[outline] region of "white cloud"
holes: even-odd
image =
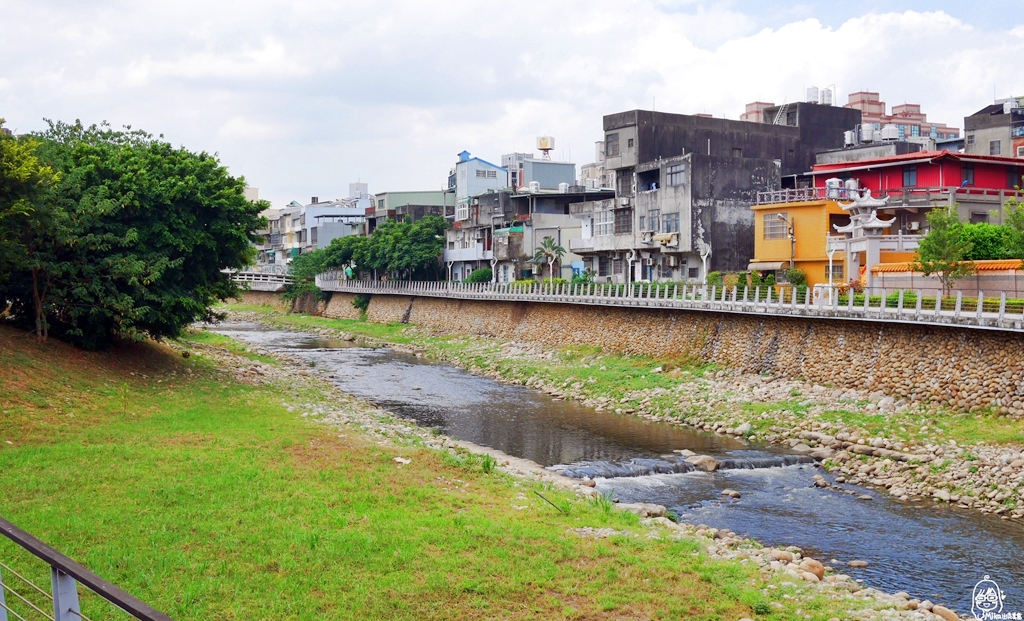
[[[82,3],[5,0],[5,35],[0,41],[0,117],[23,130],[42,128],[42,118],[101,120],[141,127],[197,150],[216,151],[236,174],[243,174],[275,203],[307,196],[341,196],[348,182],[359,176],[375,190],[441,187],[458,151],[465,149],[492,161],[514,148],[529,151],[536,135],[549,134],[581,165],[592,158],[593,142],[602,136],[602,115],[638,107],[685,113],[705,112],[737,118],[747,101],[799,99],[805,86],[837,84],[840,103],[851,90],[876,89],[889,104],[920,102],[931,119],[959,127],[964,116],[989,103],[993,95],[1024,94],[1024,78],[1016,68],[1024,50],[1024,26],[1007,23],[1003,32],[980,28],[939,12],[869,13],[830,27],[810,17],[768,29],[738,3],[703,0],[592,0],[588,2],[524,2],[504,7],[476,0],[351,2],[252,0],[246,3],[188,0],[140,3],[111,0]]]

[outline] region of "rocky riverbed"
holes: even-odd
[[[442,350],[414,345],[390,345],[393,349],[448,361],[502,381],[527,385],[562,399],[574,399],[596,408],[611,409],[652,419],[679,422],[725,434],[787,444],[821,459],[830,469],[841,471],[838,481],[873,486],[909,500],[931,494],[940,502],[955,502],[1010,518],[1022,515],[998,494],[1015,489],[1021,478],[1020,452],[1002,447],[958,446],[955,441],[933,442],[873,437],[857,425],[843,425],[820,416],[836,407],[867,413],[916,414],[912,407],[880,395],[867,395],[785,380],[738,374],[723,369],[703,374],[653,367],[650,374],[667,373],[679,379],[679,389],[670,395],[677,408],[665,407],[666,395],[644,390],[631,392],[616,400],[589,397],[585,382],[561,385],[538,376],[516,377],[480,365],[481,359],[546,361],[557,365],[559,351],[525,342],[493,343],[479,337],[466,337],[459,347]],[[816,560],[804,558],[799,548],[764,548],[733,533],[700,525],[677,524],[665,518],[665,508],[658,505],[619,507],[643,515],[645,523],[653,529],[647,537],[696,537],[707,542],[701,549],[710,556],[755,563],[770,581],[766,589],[790,586],[848,600],[852,618],[954,619],[958,617],[946,608],[899,593],[890,595],[866,587]],[[437,450],[478,449],[403,422],[368,403],[348,397],[345,409],[319,404],[292,404],[305,415],[339,427],[355,426],[381,442],[398,443],[418,442]],[[274,352],[258,352],[280,358],[281,368],[246,360],[232,369],[240,378],[299,375],[316,384],[317,370],[309,370],[303,361]],[[571,487],[581,497],[595,493],[586,482],[571,481],[538,467],[525,467],[502,460],[503,469],[515,475],[539,478]],[[384,343],[329,328],[305,329],[310,332],[376,346]],[[779,409],[762,409],[756,417],[727,415],[743,403],[777,404]],[[995,483],[996,494],[983,496],[950,493],[947,499],[942,491],[959,490],[976,482],[976,489]],[[278,324],[274,319],[255,313],[234,313],[231,319]],[[582,530],[579,536],[609,536],[598,529]],[[411,331],[427,337],[428,332],[410,327]],[[583,364],[600,364],[601,355]],[[820,484],[829,485],[823,477],[816,477]]]

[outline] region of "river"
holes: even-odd
[[[372,401],[395,414],[459,439],[490,447],[571,474],[597,474],[597,489],[624,502],[652,502],[667,506],[684,522],[728,529],[771,546],[797,545],[807,554],[882,591],[907,591],[913,597],[940,602],[962,612],[970,610],[973,585],[988,574],[1006,594],[1005,610],[1024,611],[1024,530],[1017,523],[954,507],[900,501],[872,490],[841,485],[816,489],[811,480],[816,473],[832,478],[816,465],[776,447],[752,446],[730,437],[588,408],[571,402],[557,400],[532,389],[502,384],[447,364],[431,362],[384,348],[369,348],[304,333],[274,329],[250,323],[222,323],[214,331],[251,344],[301,357],[332,376],[332,381],[345,392]],[[726,467],[715,472],[675,472],[687,469],[672,452],[683,449],[717,457]],[[727,488],[741,492],[740,499],[727,498],[720,493]],[[853,558],[869,562],[867,568],[846,567]]]

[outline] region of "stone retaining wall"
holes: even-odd
[[[336,293],[330,294],[330,298],[322,314],[326,317],[340,319],[359,319],[361,315],[360,310],[354,307],[352,303],[357,294],[343,293]]]
[[[279,293],[258,291],[244,291],[241,296],[241,303],[249,305],[261,305],[270,306],[278,310],[289,313],[292,309],[292,303],[284,299],[283,295]]]
[[[832,320],[768,317],[681,310],[632,309],[545,303],[475,301],[376,295],[368,308],[370,321],[406,321],[445,332],[468,332],[501,338],[531,340],[559,346],[598,346],[604,350],[671,358],[694,358],[721,363],[748,372],[777,374],[840,387],[882,392],[912,401],[943,403],[961,409],[975,409],[991,405],[1015,416],[1024,415],[1024,339],[1014,334],[942,327]]]

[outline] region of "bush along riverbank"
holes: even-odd
[[[746,374],[693,360],[656,360],[648,357],[606,354],[594,348],[551,348],[528,342],[505,341],[470,335],[440,335],[419,327],[283,314],[264,307],[233,306],[251,319],[330,335],[355,334],[439,360],[444,360],[497,380],[529,386],[561,399],[572,399],[590,407],[686,425],[756,441],[785,445],[818,459],[843,482],[875,488],[908,502],[950,503],[1007,519],[1024,518],[1024,424],[990,410],[955,412],[921,404],[913,405],[884,394],[842,389],[780,377]]]

